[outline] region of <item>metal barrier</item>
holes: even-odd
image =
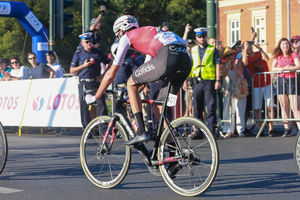
[[[279,87],[278,74],[289,74],[294,72],[284,71],[283,73],[275,72],[265,72],[255,73],[252,78],[252,110],[254,114],[255,112],[255,101],[262,99],[261,96],[261,92],[259,92],[259,97],[255,96],[254,89],[254,79],[257,75],[259,78],[259,90],[263,89],[264,88],[265,89],[264,93],[264,97],[268,94],[265,92],[270,92],[271,94],[271,117],[272,118],[268,117],[267,107],[267,103],[265,102],[264,108],[266,112],[264,112],[264,117],[263,119],[260,111],[259,113],[259,117],[258,119],[254,118],[252,119],[256,122],[262,122],[262,124],[256,137],[258,138],[263,130],[267,122],[280,122],[289,121],[287,122],[296,121],[300,121],[300,116],[296,115],[297,116],[292,117],[292,109],[293,105],[290,104],[289,108],[289,114],[288,118],[286,118],[280,117],[280,109],[286,109],[286,98],[283,99],[283,108],[281,108],[279,101],[278,95],[279,93]],[[298,81],[298,74],[300,70],[297,70],[295,74],[295,89],[296,91],[294,99],[296,102],[296,109],[299,110]],[[267,83],[267,76],[270,76],[271,83],[270,84],[270,91],[266,91],[266,88],[260,86],[262,85],[261,80],[261,76],[264,76],[264,85],[268,84]],[[288,86],[290,92],[292,88],[291,81],[294,78],[288,77],[290,78],[282,78],[283,82],[288,79],[289,84]],[[277,103],[275,107],[277,111],[276,116],[274,114],[274,100],[277,100]],[[285,89],[285,84],[283,83],[283,93],[282,95],[287,95]],[[288,99],[292,98],[291,95],[288,95]],[[275,94],[276,95],[277,95],[276,99],[274,99]]]

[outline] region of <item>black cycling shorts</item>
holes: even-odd
[[[184,46],[180,45],[167,45],[163,46],[159,49],[157,57],[145,63],[135,70],[132,75],[132,79],[137,85],[141,85],[152,82],[165,79],[165,78],[170,76],[179,70],[191,72],[191,61],[189,56]],[[186,79],[189,74],[185,73],[186,74],[180,74],[176,79],[172,80],[170,93],[177,94],[183,83]],[[156,100],[165,100],[165,96],[168,82],[166,81],[161,90]]]

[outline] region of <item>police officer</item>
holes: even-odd
[[[111,61],[105,53],[100,49],[92,47],[92,33],[88,32],[83,34],[79,36],[81,38],[81,42],[83,49],[76,51],[73,57],[72,62],[70,68],[70,73],[78,75],[79,79],[79,83],[78,88],[79,92],[81,115],[81,120],[83,128],[87,128],[86,127],[92,119],[96,117],[96,108],[92,106],[91,112],[89,112],[89,107],[86,103],[84,99],[83,89],[84,85],[87,90],[98,89],[99,86],[102,79],[103,75],[101,75],[101,62],[105,64],[107,71],[110,67]],[[97,107],[98,115],[108,115],[104,95],[97,102],[101,106]],[[105,125],[101,127],[101,132],[105,134]]]
[[[213,134],[215,134],[216,116],[216,90],[221,89],[221,59],[218,50],[214,46],[207,44],[207,28],[204,27],[193,30],[196,32],[196,39],[199,44],[191,48],[191,57],[193,63],[191,73],[189,76],[193,78],[194,82],[193,97],[193,103],[195,110],[195,117],[203,120],[202,113],[204,109],[204,99],[207,107],[207,111],[208,127]],[[194,139],[203,139],[203,133],[199,130],[197,130],[188,136]]]

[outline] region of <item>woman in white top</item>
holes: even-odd
[[[11,57],[10,60],[11,67],[12,69],[10,73],[10,80],[14,80],[29,79],[29,72],[27,68],[27,67],[21,65],[20,61],[19,61],[18,57]]]
[[[231,123],[224,123],[223,132],[226,133],[225,138],[232,137],[234,136],[234,132],[235,126],[240,137],[244,137],[245,125],[245,112],[247,97],[238,98],[234,97],[233,93],[235,89],[235,86],[238,81],[243,79],[243,68],[241,64],[235,57],[236,51],[231,49],[227,46],[224,51],[223,56],[222,54],[222,59],[227,61],[223,63],[222,70],[223,83],[222,85],[224,89],[224,110],[223,115],[224,113],[224,118],[222,119],[229,120],[231,116]],[[236,115],[236,124],[235,121],[235,113]]]

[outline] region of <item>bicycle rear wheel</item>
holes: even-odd
[[[0,157],[1,155],[0,160],[0,175],[4,169],[5,165],[6,165],[8,150],[7,138],[3,127],[0,121]]]
[[[109,131],[109,134],[105,144],[103,144],[104,133],[100,133],[100,125],[108,125],[112,117],[106,116],[100,116],[102,117],[95,118],[86,128],[83,133],[80,145],[80,158],[82,167],[88,179],[94,184],[99,187],[104,188],[112,188],[118,185],[125,177],[129,169],[130,164],[131,160],[131,150],[129,146],[124,145],[124,142],[128,140],[128,137],[123,127],[117,121],[115,124]],[[123,136],[117,139],[117,134]],[[115,135],[113,139],[111,135]]]
[[[201,121],[195,118],[187,117],[182,117],[171,122],[171,126],[173,127],[173,136],[175,141],[175,147],[165,143],[170,133],[169,129],[165,129],[162,135],[158,151],[158,160],[163,159],[169,155],[169,150],[175,152],[175,156],[178,160],[175,169],[170,168],[170,164],[160,165],[160,170],[163,178],[169,187],[178,194],[185,196],[195,196],[201,194],[207,190],[213,182],[217,174],[219,162],[219,156],[217,144],[213,136],[205,124]],[[194,129],[193,126],[199,128],[203,134],[203,139],[195,140],[191,140],[190,138],[181,136],[182,135],[186,123],[192,133]],[[173,170],[178,170],[174,177]]]
[[[296,141],[294,151],[294,159],[297,171],[300,177],[300,133],[299,131],[296,137]]]

